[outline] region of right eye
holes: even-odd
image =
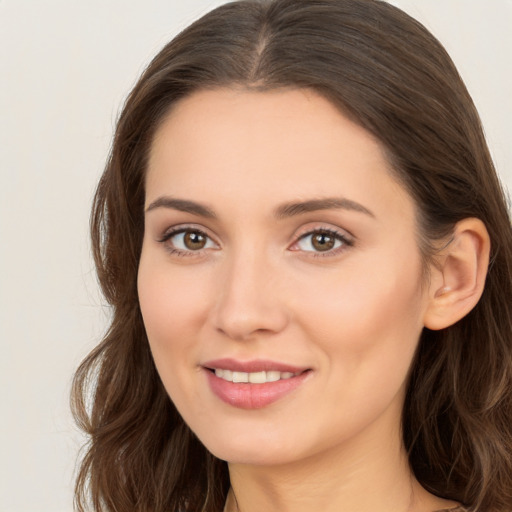
[[[182,255],[192,255],[191,253],[207,249],[218,248],[217,244],[205,233],[199,229],[191,228],[178,228],[167,231],[160,242],[165,244],[172,253],[176,253]]]

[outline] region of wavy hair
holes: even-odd
[[[458,323],[441,331],[424,330],[412,365],[402,419],[403,437],[412,469],[422,485],[436,495],[462,502],[470,511],[503,512],[512,510],[512,233],[506,201],[490,157],[477,111],[452,61],[438,41],[422,25],[398,9],[380,0],[241,0],[214,9],[182,32],[153,59],[128,97],[119,118],[109,159],[95,194],[91,220],[92,245],[99,281],[112,313],[111,324],[103,340],[82,363],[73,379],[72,406],[77,422],[89,437],[77,476],[75,505],[82,512],[90,505],[95,512],[220,512],[230,484],[226,464],[211,455],[184,423],[162,385],[151,356],[138,302],[136,280],[143,235],[144,178],[149,148],[156,130],[175,102],[201,89],[234,86],[264,91],[281,88],[309,88],[321,94],[382,143],[398,179],[413,197],[419,212],[421,247],[426,259],[435,241],[449,234],[457,222],[470,216],[483,220],[491,239],[491,262],[483,295],[476,307]]]

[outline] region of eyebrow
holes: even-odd
[[[375,217],[374,213],[359,203],[346,198],[332,197],[330,198],[316,199],[299,202],[292,202],[279,206],[275,211],[275,216],[277,219],[281,219],[303,214],[309,212],[332,209],[342,209],[362,213],[374,218]]]
[[[167,196],[162,196],[151,203],[146,209],[146,213],[158,208],[168,208],[204,217],[213,219],[217,217],[214,211],[210,208],[194,201],[175,198]]]
[[[276,208],[274,212],[274,217],[279,220],[303,214],[310,212],[333,209],[342,209],[362,213],[374,218],[375,216],[371,211],[359,203],[345,198],[332,197],[330,198],[316,199],[286,203]],[[146,213],[158,208],[168,208],[208,218],[215,219],[218,218],[213,209],[205,205],[190,200],[174,198],[169,196],[161,196],[154,201],[145,209]]]

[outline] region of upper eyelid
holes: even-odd
[[[158,238],[160,241],[164,241],[164,240],[177,234],[189,231],[194,231],[203,234],[209,238],[217,244],[219,244],[215,236],[212,236],[210,232],[207,228],[197,226],[193,225],[182,224],[184,225],[179,225],[173,226],[166,228]]]
[[[174,236],[186,233],[187,231],[200,233],[205,236],[217,246],[220,248],[218,242],[203,229],[198,228],[191,226],[181,226],[168,227],[164,232],[156,241],[164,246],[167,251],[178,256],[197,257],[204,255],[203,251],[207,249],[211,250],[213,247],[199,249],[195,250],[176,247],[173,242],[172,245],[170,241]]]
[[[313,234],[319,232],[327,232],[353,241],[357,238],[348,230],[343,228],[333,226],[323,225],[318,226],[306,228],[301,232],[302,228],[298,230],[298,234],[295,235],[297,240],[305,236]]]
[[[345,245],[350,246],[354,245],[354,236],[348,236],[343,232],[337,230],[331,229],[325,229],[319,228],[321,229],[315,229],[307,232],[297,237],[291,245],[292,246],[296,245],[300,241],[303,239],[313,235],[317,233],[326,233],[343,242]]]

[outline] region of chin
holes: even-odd
[[[207,448],[214,456],[231,464],[258,466],[276,466],[289,464],[297,461],[297,454],[292,455],[265,449],[250,449],[246,446],[241,449],[237,449],[233,447],[221,447],[211,450]]]
[[[208,451],[218,458],[232,464],[255,465],[259,466],[264,465],[278,465],[290,463],[296,461],[300,454],[299,447],[290,445],[285,441],[290,441],[289,436],[287,440],[274,436],[270,437],[258,435],[249,435],[249,433],[238,434],[233,431],[223,431],[223,435],[213,437],[211,432],[206,436],[197,435]]]

